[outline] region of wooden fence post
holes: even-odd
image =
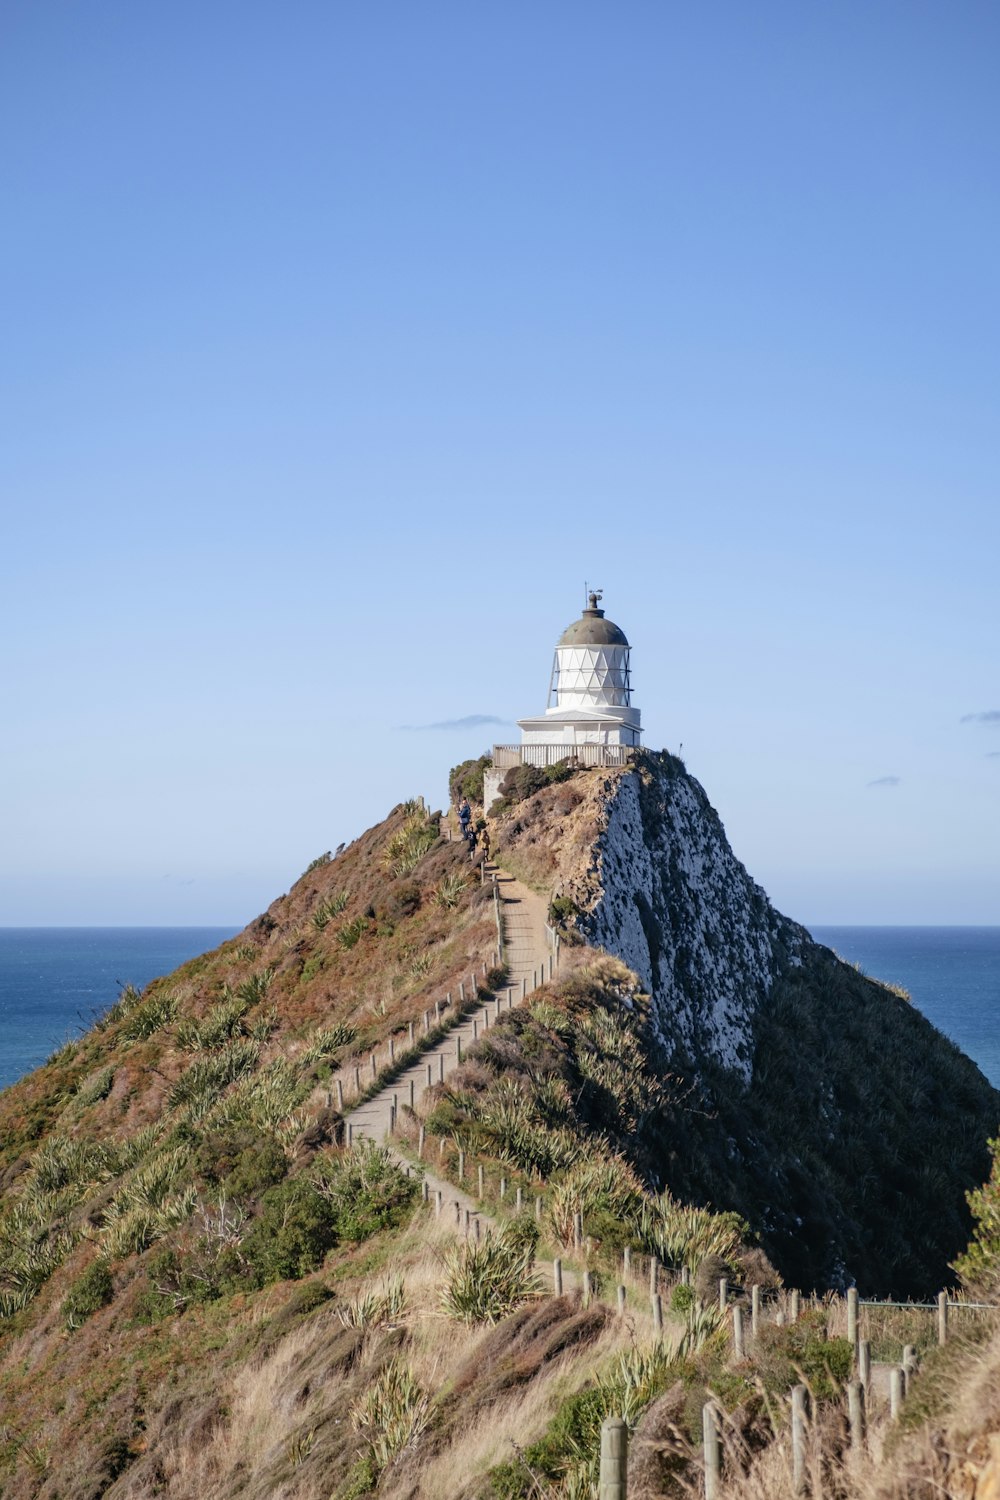
[[[756,1284],[751,1288],[751,1335],[754,1340],[758,1339],[760,1324],[760,1313],[761,1303],[760,1286]]]
[[[717,1414],[713,1404],[709,1402],[703,1406],[703,1439],[705,1482],[705,1500],[718,1500],[721,1478],[721,1454]]]
[[[658,1338],[662,1336],[663,1326],[663,1318],[662,1297],[657,1293],[651,1297],[651,1305],[654,1328],[655,1333]]]
[[[903,1370],[899,1367],[893,1367],[890,1371],[889,1383],[890,1389],[890,1416],[894,1419],[898,1417],[901,1409],[904,1391],[903,1380]]]
[[[337,1105],[338,1109],[342,1114],[344,1107],[344,1093],[342,1080],[338,1078],[336,1082],[337,1096]]]
[[[741,1363],[745,1357],[744,1323],[742,1307],[735,1305],[733,1311],[733,1332],[734,1358]]]
[[[909,1396],[912,1379],[917,1370],[918,1364],[917,1350],[915,1345],[906,1345],[903,1350],[902,1365],[904,1388],[904,1395]]]
[[[856,1359],[859,1338],[858,1293],[856,1287],[850,1287],[847,1292],[847,1337],[854,1350]]]
[[[946,1291],[938,1293],[937,1304],[937,1334],[939,1346],[946,1344],[948,1336],[948,1299]]]
[[[627,1466],[628,1430],[624,1421],[618,1417],[609,1417],[602,1423],[601,1434],[599,1500],[627,1500]]]
[[[658,1271],[659,1269],[657,1257],[653,1256],[650,1261],[649,1276],[649,1288],[650,1296],[654,1296],[657,1292],[658,1288]]]
[[[477,1171],[477,1186],[478,1196],[481,1201],[485,1197],[485,1175],[483,1165],[479,1164]]]
[[[851,1452],[857,1457],[864,1451],[865,1427],[864,1388],[859,1380],[853,1380],[847,1386],[850,1439]]]
[[[562,1296],[563,1291],[562,1268],[561,1259],[555,1258],[553,1261],[553,1287],[555,1296]]]
[[[574,1215],[574,1225],[573,1236],[574,1250],[579,1252],[582,1247],[583,1238],[582,1213],[578,1211]]]
[[[791,1424],[793,1471],[793,1489],[796,1494],[802,1493],[805,1487],[806,1449],[806,1388],[804,1384],[797,1384],[792,1391],[792,1420]]]
[[[627,1296],[627,1292],[626,1288],[623,1284],[619,1284],[617,1291],[617,1307],[619,1315],[624,1315],[626,1310]]]
[[[459,1181],[463,1181],[465,1174],[465,1152],[461,1148],[458,1152],[458,1160],[457,1175]]]
[[[728,1279],[724,1277],[719,1279],[718,1287],[719,1305],[720,1312],[724,1315],[727,1307],[728,1291]]]
[[[858,1353],[858,1376],[866,1392],[870,1392],[871,1384],[871,1359],[870,1342],[866,1340],[859,1340]]]
[[[798,1322],[800,1313],[800,1294],[798,1289],[792,1289],[789,1298],[789,1306],[788,1310],[790,1323],[794,1324]]]
[[[627,1283],[631,1280],[631,1251],[629,1246],[625,1246],[623,1251],[622,1264],[622,1272],[623,1280]]]
[[[589,1269],[585,1269],[583,1274],[582,1297],[583,1306],[586,1308],[590,1305],[592,1294],[592,1284],[591,1273]]]

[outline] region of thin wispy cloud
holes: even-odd
[[[986,758],[996,758],[1000,759],[1000,750],[986,752]]]
[[[974,723],[994,725],[1000,726],[1000,709],[992,709],[975,713],[969,713],[961,716],[960,723]]]
[[[398,726],[401,730],[415,732],[464,730],[489,726],[506,727],[513,727],[512,722],[493,715],[475,714],[455,719],[415,725],[409,724]]]
[[[873,780],[867,783],[868,788],[889,787],[894,787],[899,785],[901,781],[900,777],[893,775],[888,775]]]

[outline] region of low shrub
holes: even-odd
[[[481,1242],[467,1242],[456,1245],[445,1253],[446,1282],[441,1295],[442,1306],[449,1315],[470,1323],[497,1323],[540,1288],[534,1269],[535,1240],[514,1228],[505,1226],[497,1231],[489,1231]]]
[[[319,902],[313,914],[312,921],[317,930],[323,930],[331,919],[342,912],[348,903],[348,896],[346,892],[340,892]]]
[[[337,940],[342,948],[349,950],[355,946],[367,929],[368,921],[364,916],[359,916],[341,927],[337,933]]]
[[[484,755],[476,759],[470,759],[453,768],[449,776],[449,790],[452,802],[457,806],[465,797],[471,803],[482,804],[484,797],[484,779],[485,771],[492,767],[492,756]]]
[[[258,1215],[240,1243],[240,1253],[246,1264],[249,1278],[259,1287],[278,1280],[296,1279],[318,1268],[337,1240],[337,1228],[329,1204],[310,1182],[299,1177],[276,1185],[263,1194]]]
[[[388,1151],[364,1140],[361,1145],[340,1157],[327,1157],[317,1164],[314,1180],[315,1189],[323,1198],[337,1237],[351,1241],[360,1241],[383,1229],[395,1226],[404,1220],[416,1196],[416,1184],[391,1157]]]
[[[63,1302],[62,1312],[65,1325],[68,1330],[76,1330],[94,1313],[111,1302],[113,1294],[113,1278],[106,1260],[99,1258],[89,1265],[71,1286]]]

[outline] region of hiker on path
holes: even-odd
[[[491,841],[488,827],[484,827],[480,834],[480,841],[484,856],[485,861],[488,862],[490,858]]]
[[[458,808],[458,816],[463,838],[468,840],[471,820],[471,809],[467,798],[464,797]]]

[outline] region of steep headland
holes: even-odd
[[[1000,1119],[1000,1098],[972,1062],[917,1012],[903,994],[860,973],[775,909],[733,853],[704,791],[676,757],[647,753],[630,769],[581,772],[543,787],[539,773],[516,773],[500,821],[501,858],[552,895],[552,916],[573,936],[620,957],[651,997],[647,1042],[664,1073],[673,1073],[689,1089],[685,1105],[646,1123],[631,1152],[649,1177],[681,1195],[744,1214],[787,1279],[799,1285],[825,1287],[855,1282],[872,1295],[923,1296],[949,1279],[948,1265],[968,1239],[969,1218],[963,1194],[989,1171],[987,1140]]]
[[[736,860],[701,789],[670,756],[649,756],[628,771],[514,777],[493,825],[502,860],[548,895],[565,940],[556,977],[495,1023],[400,1119],[395,1151],[347,1143],[335,1085],[345,1077],[371,1087],[370,1055],[403,1057],[442,999],[485,969],[484,988],[502,989],[491,890],[422,804],[404,804],[346,848],[322,857],[238,937],[116,1003],[94,1028],[0,1096],[0,1500],[243,1500],[579,1500],[594,1493],[599,1422],[614,1410],[638,1427],[631,1498],[688,1497],[697,1486],[701,1404],[710,1389],[731,1413],[735,1463],[773,1464],[754,1493],[783,1498],[783,1403],[804,1369],[829,1420],[814,1425],[837,1500],[878,1494],[870,1468],[845,1470],[840,1398],[851,1357],[834,1304],[786,1327],[767,1321],[748,1363],[736,1362],[715,1298],[721,1274],[735,1295],[781,1296],[781,1277],[809,1288],[856,1276],[867,1288],[933,1291],[967,1238],[962,1189],[985,1178],[998,1100],[975,1069],[896,994],[844,964],[773,909]],[[949,1346],[919,1410],[936,1424],[934,1444],[912,1445],[914,1473],[937,1480],[984,1458],[1000,1352]],[[466,1189],[499,1231],[464,1243],[418,1191],[420,1140],[439,1180]],[[976,1198],[977,1238],[959,1268],[987,1292],[1000,1277],[996,1164],[992,1183]],[[648,1294],[651,1274],[664,1297],[658,1330]],[[555,1256],[565,1263],[564,1295],[552,1295]]]

